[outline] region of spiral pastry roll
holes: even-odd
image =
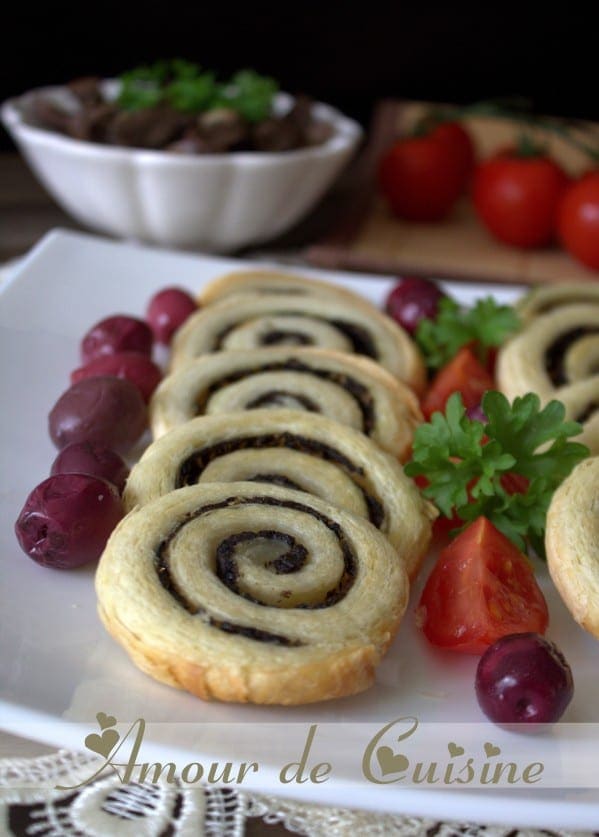
[[[240,349],[244,350],[281,345],[290,346],[313,346],[364,355],[378,362],[396,377],[417,391],[422,391],[425,383],[425,369],[419,350],[405,331],[392,320],[375,309],[343,300],[268,294],[257,295],[230,296],[199,311],[188,319],[176,335],[173,345],[172,369],[201,355],[221,350]]]
[[[313,296],[322,298],[353,302],[370,310],[379,310],[362,296],[343,287],[332,283],[264,269],[234,272],[218,278],[205,285],[199,297],[199,302],[203,305],[211,304],[231,295],[246,294],[278,294],[292,297]]]
[[[124,495],[125,506],[129,510],[176,489],[198,483],[244,481],[276,484],[306,492],[368,520],[387,536],[403,560],[411,577],[416,574],[430,541],[431,519],[436,514],[404,473],[398,462],[361,433],[322,416],[291,410],[256,410],[248,413],[206,416],[195,419],[171,431],[150,445],[129,476]]]
[[[580,304],[599,305],[599,284],[591,282],[571,283],[560,285],[540,286],[532,290],[518,301],[516,309],[521,320],[526,323],[539,315],[551,312],[565,305]]]
[[[203,356],[181,367],[164,379],[154,394],[150,406],[151,427],[155,438],[199,415],[237,412],[262,408],[276,409],[287,408],[319,413],[363,432],[390,453],[403,460],[412,441],[414,427],[423,420],[415,394],[378,364],[366,358],[327,350],[276,347],[238,352],[218,352]]]
[[[95,575],[99,614],[108,631],[126,649],[138,667],[156,679],[206,699],[267,704],[301,704],[355,694],[373,685],[375,668],[393,638],[406,607],[409,587],[405,570],[388,541],[368,523],[306,494],[274,486],[243,483],[197,485],[172,492],[129,514],[111,535]]]
[[[555,397],[565,404],[567,419],[579,421],[583,426],[583,433],[577,439],[589,446],[592,452],[599,452],[599,304],[578,304],[563,306],[536,317],[500,351],[497,366],[497,378],[501,390],[511,399],[529,392],[536,392],[544,403]]]
[[[564,602],[577,622],[587,631],[599,639],[599,457],[593,457],[580,463],[554,494],[548,513],[545,540],[548,568],[553,581]]]

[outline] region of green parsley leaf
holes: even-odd
[[[251,70],[244,70],[235,74],[228,85],[223,90],[223,105],[234,109],[250,122],[258,122],[265,119],[271,114],[273,99],[279,88],[277,82],[270,78],[259,74]]]
[[[168,79],[170,71],[170,62],[164,60],[160,60],[151,65],[144,65],[129,71],[123,73],[120,77],[121,83],[134,84],[140,83],[151,84],[157,86],[161,85]]]
[[[123,85],[119,94],[117,102],[119,106],[125,110],[132,111],[154,107],[160,103],[163,97],[161,89],[152,86],[135,85]]]
[[[213,73],[206,73],[194,76],[183,76],[171,82],[165,89],[165,99],[177,110],[193,113],[202,112],[214,107],[219,95],[219,87]]]
[[[187,113],[201,113],[217,107],[226,107],[234,110],[251,122],[258,122],[270,116],[274,96],[278,90],[278,84],[272,79],[261,75],[251,70],[244,70],[235,74],[227,84],[219,84],[212,72],[203,72],[199,65],[182,59],[175,59],[158,61],[151,65],[139,67],[120,75],[120,91],[116,102],[121,108],[132,111],[152,107],[164,102],[177,110]]]
[[[201,74],[201,69],[200,65],[181,59],[173,59],[170,63],[169,70],[171,78],[175,80],[185,80],[197,78]]]
[[[161,87],[168,76],[169,70],[168,61],[160,61],[148,66],[144,65],[124,73],[119,77],[120,87],[117,104],[125,110],[133,111],[153,107],[159,104],[162,100],[163,96]]]
[[[437,316],[434,320],[425,319],[420,322],[416,332],[415,338],[423,353],[429,368],[438,369],[454,357],[460,348],[472,342],[483,352],[483,359],[486,359],[486,350],[492,347],[500,346],[519,326],[519,320],[515,311],[511,306],[499,305],[491,296],[477,301],[473,308],[463,309],[451,298],[441,298]]]
[[[482,404],[487,420],[486,424],[468,418],[460,394],[455,392],[447,402],[445,415],[435,412],[428,423],[419,426],[415,434],[412,459],[404,468],[408,476],[425,476],[428,482],[423,494],[434,502],[447,519],[456,515],[467,524],[483,514],[522,550],[528,544],[542,556],[547,509],[554,491],[577,464],[589,454],[588,447],[568,440],[583,430],[577,422],[565,421],[565,407],[558,401],[551,401],[541,409],[539,396],[530,393],[510,403],[502,393],[491,391],[484,395]],[[529,480],[526,492],[511,493],[504,486],[501,478],[508,474],[516,474]]]

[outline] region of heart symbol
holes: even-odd
[[[447,746],[448,746],[448,750],[451,757],[455,757],[458,756],[463,755],[465,751],[463,747],[460,746],[453,742],[449,742]]]
[[[92,733],[85,738],[85,746],[89,749],[107,758],[113,748],[118,742],[120,737],[118,732],[116,730],[108,729],[100,735]]]
[[[499,755],[501,752],[500,748],[495,746],[489,742],[484,743],[484,749],[486,754],[488,758]]]
[[[377,749],[376,753],[383,777],[391,773],[398,773],[407,770],[409,766],[409,760],[402,754],[395,754],[390,746],[382,746]]]
[[[109,716],[102,712],[98,712],[96,716],[98,722],[101,730],[107,729],[106,728],[115,726],[117,722],[115,716]]]

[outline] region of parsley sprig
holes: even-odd
[[[224,86],[222,94],[222,101],[224,105],[238,111],[248,122],[258,122],[263,120],[270,114],[273,98],[278,90],[278,84],[271,78],[262,76],[251,70],[244,70],[235,74],[228,84]]]
[[[519,320],[513,307],[499,304],[491,297],[478,300],[472,308],[464,309],[449,297],[441,299],[436,319],[425,319],[420,322],[415,336],[416,340],[424,355],[428,368],[437,369],[449,362],[463,346],[473,343],[483,356],[481,360],[486,360],[486,353],[489,348],[500,346],[519,326]]]
[[[239,71],[227,82],[218,82],[214,73],[203,70],[199,65],[179,59],[168,61],[158,61],[151,65],[140,67],[122,74],[119,79],[121,88],[116,103],[123,109],[133,111],[165,104],[185,113],[200,113],[219,107],[227,107],[239,113],[249,122],[258,122],[269,116],[278,86],[274,80],[250,70]]]
[[[554,491],[575,466],[590,453],[587,447],[567,440],[583,430],[577,422],[565,421],[565,409],[563,403],[553,400],[541,410],[539,397],[532,393],[515,399],[512,405],[502,393],[491,391],[484,395],[482,404],[487,424],[467,418],[460,393],[454,393],[447,402],[445,415],[435,412],[428,423],[420,425],[415,434],[412,459],[404,468],[409,477],[424,476],[429,483],[423,492],[448,519],[455,515],[467,523],[483,515],[521,549],[525,549],[527,543],[540,555],[544,554],[543,544],[547,509]],[[502,476],[515,473],[529,480],[526,492],[510,493],[503,485]]]
[[[201,113],[216,106],[219,90],[214,74],[206,72],[191,76],[182,76],[171,81],[163,90],[164,99],[177,110],[189,113]]]

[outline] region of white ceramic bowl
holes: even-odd
[[[72,139],[36,125],[32,113],[33,97],[41,94],[67,107],[74,105],[66,88],[55,87],[36,90],[6,101],[2,107],[3,122],[33,171],[58,204],[81,223],[97,231],[125,238],[133,238],[166,246],[222,252],[267,240],[287,230],[314,207],[355,151],[362,133],[358,124],[326,104],[314,104],[314,115],[333,124],[334,134],[322,145],[286,152],[237,152],[200,156],[110,146]],[[293,100],[287,94],[279,94],[274,107],[280,111],[288,110]]]

